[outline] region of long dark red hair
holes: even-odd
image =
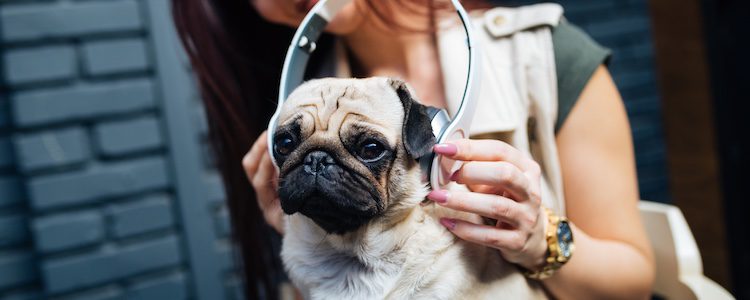
[[[210,136],[217,164],[223,177],[232,223],[234,237],[240,248],[246,294],[249,299],[259,298],[278,299],[277,283],[284,275],[278,258],[279,235],[266,224],[255,198],[255,194],[241,165],[242,158],[265,128],[275,108],[281,69],[288,44],[293,34],[293,29],[265,21],[253,8],[250,0],[172,0],[173,18],[184,46],[189,56],[198,81],[208,120]],[[444,3],[436,5],[434,0],[393,0],[397,5],[430,12],[450,4]],[[381,0],[365,0],[371,10],[387,24],[395,28],[410,31],[414,29],[401,27],[388,19],[388,8],[378,4]],[[324,53],[331,46],[330,37],[323,37],[315,54]],[[483,1],[468,1],[472,7],[483,6]],[[314,70],[316,66],[312,65],[308,68]]]
[[[277,256],[278,236],[265,222],[256,202],[254,193],[241,165],[241,159],[264,129],[274,110],[280,71],[287,45],[293,33],[292,29],[272,24],[263,20],[252,7],[249,0],[173,0],[173,17],[183,44],[189,56],[198,81],[209,124],[209,132],[217,165],[223,177],[235,240],[239,246],[246,283],[245,288],[248,299],[264,298],[271,299],[278,298],[276,286],[281,270]]]

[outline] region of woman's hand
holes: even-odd
[[[434,152],[451,159],[464,161],[463,166],[451,176],[451,180],[468,186],[471,192],[438,190],[433,190],[427,197],[442,206],[497,220],[497,226],[476,224],[462,220],[448,219],[441,219],[441,223],[457,236],[468,241],[498,249],[506,260],[530,270],[536,270],[542,266],[546,257],[547,243],[545,237],[546,216],[541,207],[541,170],[538,164],[526,154],[503,142],[495,140],[474,140],[464,139],[434,146]]]
[[[243,158],[242,163],[248,179],[249,179],[255,191],[257,201],[267,223],[280,233],[284,234],[283,220],[284,214],[281,208],[277,190],[278,182],[278,173],[268,153],[267,132],[264,131],[255,142],[250,150]]]

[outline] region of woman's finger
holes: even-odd
[[[280,204],[274,203],[279,201],[278,198],[276,189],[274,186],[276,168],[274,170],[273,163],[266,153],[262,154],[260,165],[258,167],[258,171],[250,181],[252,183],[259,206],[264,212],[273,207]]]
[[[254,143],[252,147],[242,159],[242,164],[245,171],[247,177],[250,181],[254,177],[260,164],[263,153],[266,152],[267,146],[267,133],[265,130],[258,138]]]
[[[516,227],[527,223],[525,219],[530,219],[531,214],[525,213],[526,207],[511,199],[496,195],[469,192],[459,191],[435,190],[428,194],[428,198],[442,206],[461,211],[477,214],[481,216],[498,220]]]
[[[502,229],[492,226],[476,224],[462,220],[443,218],[439,222],[453,233],[460,238],[467,241],[493,248],[508,251],[515,253],[523,251],[526,244],[526,238],[519,230],[514,230]]]
[[[515,165],[525,172],[535,170],[535,163],[525,154],[514,147],[504,142],[497,140],[482,140],[460,139],[443,144],[439,144],[434,147],[434,151],[438,154],[446,156],[452,159],[464,161],[505,161]]]
[[[279,233],[283,235],[284,233],[284,228],[283,224],[284,216],[283,210],[282,210],[280,205],[273,205],[263,210],[264,217],[267,223],[272,227]],[[277,198],[273,200],[277,202],[280,200]]]
[[[511,198],[517,201],[527,201],[530,197],[530,179],[524,175],[518,167],[508,162],[500,161],[493,162],[481,161],[471,161],[463,164],[463,166],[451,176],[451,180],[461,184],[472,185],[486,185],[496,187],[501,190],[510,193]]]
[[[503,196],[506,196],[507,194],[502,187],[499,187],[487,185],[467,185],[468,189],[473,192],[479,193],[490,194],[495,194]]]
[[[255,176],[250,180],[254,187],[259,188],[266,187],[273,188],[273,183],[277,178],[276,170],[270,157],[268,153],[262,153],[260,159],[259,165],[255,174]]]
[[[280,201],[277,190],[277,182],[278,178],[276,168],[275,168],[268,152],[265,151],[260,154],[261,156],[257,172],[251,181],[256,193],[258,204],[262,211],[266,222],[276,229],[279,233],[283,234],[283,212],[281,208]]]

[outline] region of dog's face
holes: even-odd
[[[355,230],[372,219],[384,213],[398,201],[417,189],[419,174],[416,158],[429,154],[435,142],[426,108],[414,100],[405,83],[394,79],[376,77],[365,79],[322,79],[310,81],[297,88],[283,105],[273,141],[274,155],[280,169],[279,194],[282,208],[286,214],[300,213],[311,219],[328,233],[341,234]]]

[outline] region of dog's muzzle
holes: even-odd
[[[345,233],[356,229],[380,213],[383,209],[383,202],[373,182],[368,181],[367,177],[347,168],[337,161],[331,153],[323,150],[313,150],[305,155],[301,164],[285,174],[280,183],[279,194],[283,211],[290,215],[298,212],[308,217],[329,233]]]

